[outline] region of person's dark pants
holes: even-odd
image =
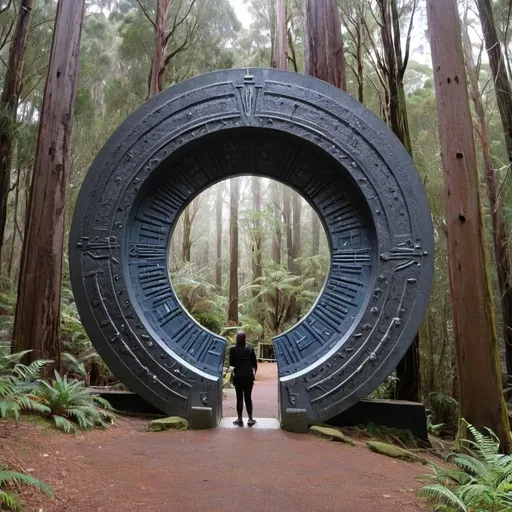
[[[245,398],[245,403],[247,412],[249,417],[252,418],[253,409],[252,400],[252,391],[254,383],[253,377],[234,378],[234,382],[236,393],[236,405],[238,417],[241,418],[243,411],[243,403]]]

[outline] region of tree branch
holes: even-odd
[[[406,45],[404,57],[401,69],[399,71],[400,79],[403,79],[408,63],[409,58],[410,54],[410,50],[411,36],[413,27],[413,23],[416,10],[417,10],[418,0],[414,0],[411,15],[410,21],[407,34]]]
[[[156,33],[157,29],[155,21],[149,16],[149,15],[143,6],[140,0],[136,0],[136,1],[141,9],[146,18],[149,20],[153,27]]]

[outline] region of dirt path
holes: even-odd
[[[426,511],[426,507],[415,498],[414,491],[419,485],[413,478],[428,471],[424,467],[392,459],[372,453],[361,442],[355,447],[319,440],[309,435],[290,434],[281,430],[241,429],[220,429],[201,431],[147,433],[147,420],[120,418],[118,426],[105,431],[94,431],[76,436],[59,433],[50,427],[23,422],[16,429],[9,425],[6,439],[0,438],[0,461],[18,462],[22,468],[51,485],[57,496],[54,500],[44,498],[37,492],[29,491],[26,500],[28,512],[239,512],[393,512]],[[269,410],[263,409],[266,388],[263,370],[255,394],[260,412],[269,417]],[[277,398],[270,404],[276,409]]]
[[[255,418],[278,418],[278,397],[277,374],[277,363],[259,363],[255,385],[253,391],[253,400],[254,414]],[[236,417],[236,397],[234,388],[225,390],[226,398],[223,402],[223,417]],[[244,417],[248,416],[244,408]]]

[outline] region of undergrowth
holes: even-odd
[[[421,478],[427,485],[418,491],[418,496],[426,498],[435,510],[445,512],[512,512],[512,456],[500,455],[498,437],[490,430],[486,428],[484,434],[471,425],[467,424],[468,432],[471,438],[462,442],[463,449],[461,453],[453,453],[448,456],[447,461],[453,463],[455,467],[441,468],[432,464],[433,474]]]

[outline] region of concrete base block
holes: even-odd
[[[408,430],[416,437],[426,441],[428,438],[426,413],[424,404],[412,402],[394,400],[372,399],[365,399],[337,416],[325,422],[333,426],[363,426],[372,423],[377,426],[381,426],[404,430]]]
[[[212,427],[212,412],[213,412],[211,407],[192,407],[190,414],[190,429],[208,429]]]
[[[309,432],[308,417],[306,409],[287,408],[285,412],[285,416],[282,422],[282,428],[287,431],[292,432],[305,434]]]

